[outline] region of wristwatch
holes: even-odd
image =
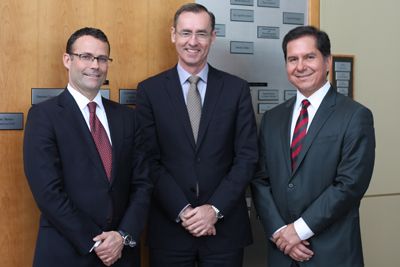
[[[223,215],[215,206],[211,205],[212,209],[214,210],[216,214],[216,218],[218,219],[222,219],[224,216]]]
[[[118,233],[120,234],[123,239],[123,243],[125,246],[134,247],[136,246],[136,241],[133,240],[132,236],[125,232],[121,230],[119,230]]]

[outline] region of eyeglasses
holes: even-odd
[[[194,35],[196,39],[201,40],[207,40],[210,36],[211,34],[207,32],[198,32],[194,33],[190,31],[181,31],[176,33],[181,37],[185,39],[189,39]]]
[[[93,62],[96,59],[99,64],[103,64],[104,65],[108,64],[108,62],[112,62],[113,60],[113,59],[103,55],[97,56],[98,57],[91,55],[93,54],[85,53],[80,54],[74,53],[68,53],[71,55],[77,56],[83,62],[88,64]]]

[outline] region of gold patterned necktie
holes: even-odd
[[[201,115],[202,106],[201,101],[201,97],[197,87],[197,84],[199,80],[199,76],[191,76],[187,79],[190,83],[190,85],[189,90],[187,96],[187,108],[188,112],[195,142],[197,142],[197,140]]]

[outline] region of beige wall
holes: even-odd
[[[397,255],[400,251],[397,242],[400,238],[400,232],[397,228],[400,224],[400,213],[398,207],[400,203],[400,179],[398,179],[397,168],[399,156],[396,152],[400,150],[400,143],[398,139],[400,135],[400,126],[399,111],[397,106],[400,95],[398,76],[398,65],[400,61],[400,56],[398,52],[400,40],[398,14],[400,7],[400,2],[396,0],[371,1],[359,0],[350,1],[346,0],[320,0],[320,27],[330,35],[332,46],[332,54],[351,54],[355,56],[354,90],[355,99],[370,108],[374,115],[377,144],[375,169],[372,181],[366,197],[362,202],[361,213],[361,220],[366,267],[374,267],[399,266]]]

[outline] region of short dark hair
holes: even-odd
[[[72,49],[73,45],[77,39],[83,36],[91,36],[104,42],[107,43],[109,52],[110,54],[110,44],[107,37],[104,32],[99,29],[95,28],[88,27],[84,27],[74,32],[69,38],[67,42],[66,49],[66,53],[70,54],[73,53]]]
[[[286,34],[283,40],[282,45],[285,60],[286,62],[287,52],[287,45],[290,41],[306,36],[311,36],[315,38],[316,42],[317,48],[325,58],[329,57],[331,54],[331,47],[330,40],[326,32],[320,30],[312,26],[300,26],[293,29]]]
[[[176,28],[179,17],[182,13],[187,12],[197,13],[204,12],[208,13],[209,16],[211,21],[211,27],[213,32],[215,28],[215,17],[213,13],[209,11],[206,7],[200,4],[194,3],[187,3],[180,7],[176,12],[174,16],[173,26]]]

